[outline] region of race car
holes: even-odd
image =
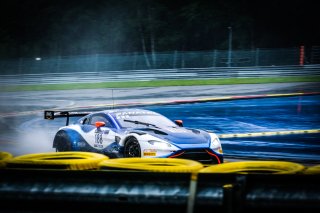
[[[218,164],[223,163],[223,153],[221,144],[217,135],[210,131],[189,128],[183,127],[183,122],[180,120],[172,121],[166,117],[156,112],[148,110],[131,108],[121,109],[113,109],[94,112],[76,112],[54,111],[44,111],[44,119],[53,119],[59,117],[67,117],[66,125],[60,128],[54,136],[53,145],[57,152],[70,151],[83,151],[101,153],[111,158],[131,157],[154,158],[181,158],[195,160],[205,164]],[[69,117],[82,117],[72,124],[69,124]]]

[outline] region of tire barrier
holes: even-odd
[[[210,166],[203,169],[198,172],[203,173],[241,173],[239,174],[255,173],[288,174],[295,174],[301,172],[306,168],[302,165],[297,163],[282,161],[245,161],[243,162],[233,162]]]
[[[13,158],[13,155],[11,153],[7,152],[0,152],[0,158],[1,162],[3,160],[8,160]]]
[[[103,161],[99,163],[99,170],[130,170],[141,171],[160,172],[164,172],[187,173],[195,173],[202,169],[203,165],[196,161],[184,159],[160,158],[121,158],[117,159],[112,159]]]
[[[303,172],[303,174],[318,174],[319,176],[320,172],[320,163],[319,165],[311,166],[307,167]]]
[[[13,156],[11,153],[7,152],[0,152],[0,168],[5,168],[6,166],[6,162],[14,157]]]
[[[86,152],[50,152],[48,153],[44,153],[30,154],[18,156],[7,161],[7,168],[20,168],[43,169],[55,169],[76,170],[84,170],[97,169],[100,162],[109,158],[104,155],[96,153]]]

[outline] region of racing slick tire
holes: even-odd
[[[47,153],[43,153],[29,154],[15,157],[8,161],[7,162],[7,168],[18,168],[41,169],[55,169],[76,170],[88,170],[97,169],[98,165],[101,161],[109,159],[108,157],[102,154],[95,153],[89,152],[51,152]]]
[[[189,173],[195,173],[202,169],[203,169],[203,165],[196,161],[184,159],[162,158],[121,158],[117,159],[113,159],[101,161],[99,164],[99,170],[131,170],[140,171],[161,172],[166,172]]]
[[[141,157],[141,149],[140,145],[138,141],[135,137],[130,137],[126,142],[124,148],[124,157],[128,158],[129,157]]]
[[[280,174],[293,174],[298,173],[304,170],[305,166],[302,165],[297,163],[282,161],[246,161],[242,162],[233,162],[221,164],[217,165],[209,166],[199,171],[199,173],[238,173],[242,174],[255,173]]]
[[[71,151],[71,142],[68,135],[65,131],[60,131],[55,135],[54,142],[53,141],[55,149],[56,147],[56,152],[62,152]]]
[[[319,165],[311,166],[308,167],[301,173],[306,174],[318,174],[319,176],[320,172],[320,163]]]
[[[5,168],[6,166],[6,162],[14,157],[13,156],[11,153],[7,152],[0,152],[0,168]]]

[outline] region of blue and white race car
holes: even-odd
[[[57,117],[66,117],[67,121],[66,126],[61,127],[55,135],[53,143],[53,147],[59,152],[64,151],[84,151],[101,153],[113,158],[125,157],[160,158],[181,158],[195,160],[207,164],[219,164],[223,162],[223,153],[220,141],[216,134],[212,132],[196,129],[184,128],[181,119],[173,122],[161,114],[147,110],[127,108],[129,109],[117,109],[94,112],[68,112],[44,111],[44,119],[53,119]],[[77,115],[82,117],[74,123],[69,125],[69,117],[76,117]]]

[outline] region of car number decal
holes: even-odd
[[[95,140],[94,147],[99,148],[103,148],[102,142],[103,143],[102,133],[96,133],[95,136]]]

